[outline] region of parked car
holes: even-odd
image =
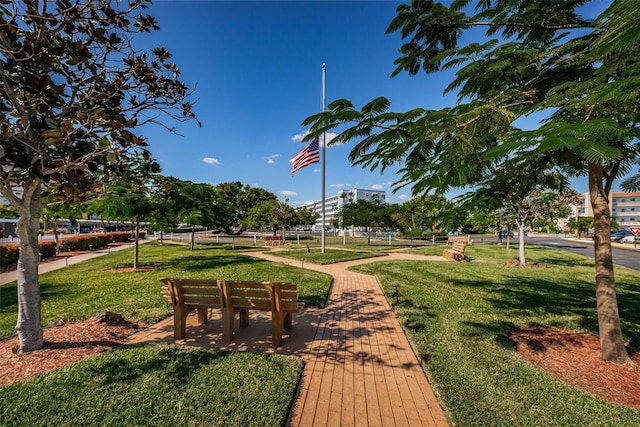
[[[633,238],[632,239],[631,241],[633,241],[634,236],[635,237],[631,231],[626,229],[624,229],[619,231],[612,234],[611,235],[611,241],[614,242],[618,242],[622,241],[622,239],[629,237]]]
[[[515,237],[514,236],[514,233],[511,231],[505,230],[501,230],[499,236],[499,237],[504,238],[508,237],[507,236],[507,235],[511,238]]]
[[[630,235],[632,236],[627,236],[622,238],[620,241],[620,242],[625,243],[634,243],[636,239],[636,236],[634,235]]]

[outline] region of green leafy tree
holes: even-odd
[[[341,226],[344,228],[353,227],[364,228],[367,233],[367,245],[371,245],[371,232],[373,227],[378,226],[383,226],[391,223],[390,215],[386,215],[386,204],[378,198],[374,196],[370,200],[362,199],[343,204],[336,215],[339,219]]]
[[[594,213],[594,240],[598,320],[602,358],[617,363],[626,363],[630,360],[625,348],[619,318],[609,231],[611,217],[608,200],[614,179],[626,173],[639,157],[638,137],[640,117],[636,101],[640,86],[640,62],[636,54],[640,30],[640,23],[634,18],[640,10],[639,2],[614,1],[600,17],[585,19],[579,10],[587,1],[533,2],[526,0],[479,0],[473,10],[467,0],[454,1],[446,6],[432,1],[415,0],[397,7],[397,15],[389,25],[388,32],[399,32],[404,40],[393,76],[405,71],[412,75],[452,69],[457,73],[445,91],[458,91],[458,105],[438,110],[416,109],[402,113],[389,112],[390,102],[384,98],[373,99],[358,111],[349,100],[333,101],[326,112],[307,118],[303,124],[313,124],[308,140],[340,126],[348,125],[331,143],[358,140],[350,155],[352,161],[365,167],[384,169],[396,163],[401,164],[399,185],[411,184],[416,195],[433,189],[442,193],[451,188],[474,185],[485,180],[503,161],[511,159],[546,159],[544,170],[558,169],[567,174],[588,176],[590,198]],[[524,132],[512,127],[515,119],[540,111],[551,115],[539,129]],[[487,28],[485,40],[464,44],[466,32],[479,27]]]
[[[295,217],[293,225],[298,225],[311,226],[315,224],[320,215],[312,212],[312,210],[302,206],[295,209]]]
[[[403,203],[400,212],[403,216],[401,223],[404,229],[410,231],[442,231],[450,227],[455,230],[457,224],[453,226],[447,213],[454,208],[453,204],[440,195],[432,195],[430,196],[423,196],[415,197]]]
[[[588,234],[589,230],[593,229],[593,224],[594,218],[590,216],[582,216],[580,217],[576,217],[572,218],[567,222],[567,226],[573,231],[574,231],[578,234],[578,238],[580,238],[582,234]]]
[[[243,185],[238,181],[222,183],[215,186],[217,196],[228,204],[230,208],[228,217],[222,222],[221,226],[227,235],[240,235],[246,230],[247,226],[245,223],[249,210],[253,207],[270,200],[277,200],[277,196],[265,189],[252,187],[248,185]]]
[[[153,182],[154,176],[160,172],[160,165],[152,159],[142,156],[128,159],[126,167],[121,168],[125,172],[111,177],[112,182],[103,187],[106,191],[94,205],[94,209],[98,210],[101,218],[109,220],[131,221],[133,225],[134,253],[133,258],[133,268],[139,268],[139,255],[140,247],[139,243],[140,225],[141,221],[148,221],[155,210],[162,209],[151,196],[154,191]]]
[[[180,179],[168,176],[158,175],[154,177],[153,186],[154,190],[151,195],[152,202],[156,207],[148,218],[150,231],[160,231],[160,244],[163,244],[163,233],[177,228],[179,224],[180,207],[182,198],[180,191]]]
[[[209,184],[203,183],[194,183],[190,181],[177,181],[177,193],[178,197],[172,201],[174,211],[179,222],[191,225],[190,249],[194,251],[195,245],[195,232],[196,226],[212,229],[216,229],[221,227],[229,216],[231,208],[224,200],[220,199],[215,187]]]
[[[158,29],[156,19],[143,13],[149,0],[112,1],[108,0],[17,0],[0,2],[0,131],[2,135],[0,150],[0,192],[19,212],[17,231],[20,241],[18,268],[18,319],[16,327],[21,353],[39,349],[43,345],[38,278],[38,251],[37,236],[41,215],[43,194],[56,199],[76,199],[95,187],[99,170],[117,173],[118,158],[145,151],[146,142],[134,131],[138,127],[152,122],[169,129],[167,119],[186,120],[195,118],[189,98],[192,92],[179,80],[179,70],[171,60],[171,54],[162,47],[146,52],[134,47],[133,34],[141,32],[148,33]]]
[[[12,219],[13,218],[19,218],[19,216],[18,212],[16,208],[10,205],[9,206],[1,205],[0,206],[0,218]]]
[[[578,194],[569,188],[566,179],[557,172],[545,172],[543,167],[528,159],[524,160],[510,159],[502,164],[480,184],[480,188],[461,198],[466,206],[483,206],[487,208],[495,208],[508,224],[514,223],[518,228],[519,248],[519,265],[526,265],[525,244],[526,230],[537,220],[550,220],[558,217],[561,212],[565,212],[568,206],[577,202]]]
[[[286,203],[275,200],[268,200],[257,205],[249,209],[246,221],[247,226],[253,228],[261,230],[268,229],[272,231],[275,237],[278,230],[282,230],[284,239],[285,235],[285,229],[295,224],[296,220],[296,213],[294,209]]]

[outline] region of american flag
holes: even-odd
[[[307,146],[297,154],[290,159],[290,163],[292,164],[292,172],[291,170],[292,177],[300,169],[314,163],[320,163],[319,152],[319,141],[317,137]]]

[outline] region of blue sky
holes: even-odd
[[[437,108],[455,104],[455,96],[442,96],[443,88],[452,78],[441,75],[420,75],[409,78],[405,73],[390,79],[401,40],[397,33],[386,35],[385,31],[399,2],[385,1],[208,1],[156,0],[148,11],[158,19],[161,30],[138,40],[137,47],[163,46],[173,53],[185,83],[196,88],[197,103],[194,110],[202,124],[201,129],[193,122],[178,124],[179,137],[159,127],[143,129],[152,153],[162,166],[163,174],[214,185],[222,182],[237,181],[271,191],[294,206],[321,198],[321,177],[319,163],[305,168],[291,177],[289,159],[305,146],[298,139],[307,130],[300,124],[306,117],[321,111],[321,69],[324,62],[327,68],[327,103],[339,98],[350,98],[357,107],[378,96],[385,96],[392,101],[392,110],[401,111],[416,107]],[[342,188],[365,188],[386,190],[390,202],[401,202],[411,197],[410,189],[406,188],[392,195],[390,184],[397,179],[393,173],[382,174],[352,166],[347,159],[352,144],[327,149],[326,190],[330,196]],[[578,181],[575,190],[586,191],[586,185]]]

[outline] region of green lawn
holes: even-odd
[[[293,259],[300,260],[302,265],[302,258],[305,262],[309,262],[322,265],[340,262],[383,256],[385,255],[384,253],[366,252],[352,250],[330,249],[325,249],[325,253],[322,253],[320,248],[314,248],[309,251],[305,249],[299,249],[280,251],[274,252],[275,255]]]
[[[593,261],[580,256],[530,245],[526,249],[529,262],[538,263],[542,268],[507,267],[504,262],[517,258],[517,245],[507,252],[504,246],[475,244],[466,248],[473,261],[464,263],[440,262],[384,261],[356,267],[358,271],[378,275],[428,374],[457,426],[640,426],[640,412],[608,403],[564,384],[517,356],[507,334],[517,325],[532,324],[597,333],[597,325]],[[617,290],[624,335],[636,348],[640,347],[640,313],[637,309],[640,295],[640,272],[616,267]],[[400,303],[395,304],[393,283],[399,283]]]
[[[0,426],[125,426],[283,426],[302,368],[302,360],[297,357],[199,349],[172,345],[148,345],[121,348],[18,383],[0,388]]]
[[[308,270],[265,261],[241,255],[237,246],[233,250],[231,245],[198,245],[193,252],[187,246],[166,244],[146,243],[140,247],[140,264],[145,265],[157,265],[156,270],[140,272],[112,272],[107,270],[112,268],[132,265],[132,249],[127,249],[41,275],[40,282],[42,301],[42,320],[44,325],[52,324],[61,319],[72,321],[86,319],[107,311],[112,311],[123,314],[125,318],[151,322],[155,322],[171,314],[171,308],[167,309],[160,295],[160,285],[158,279],[162,277],[177,277],[294,282],[299,284],[299,297],[309,306],[323,307],[332,279],[329,275]],[[17,298],[15,283],[0,287],[0,339],[13,335],[17,317]]]

